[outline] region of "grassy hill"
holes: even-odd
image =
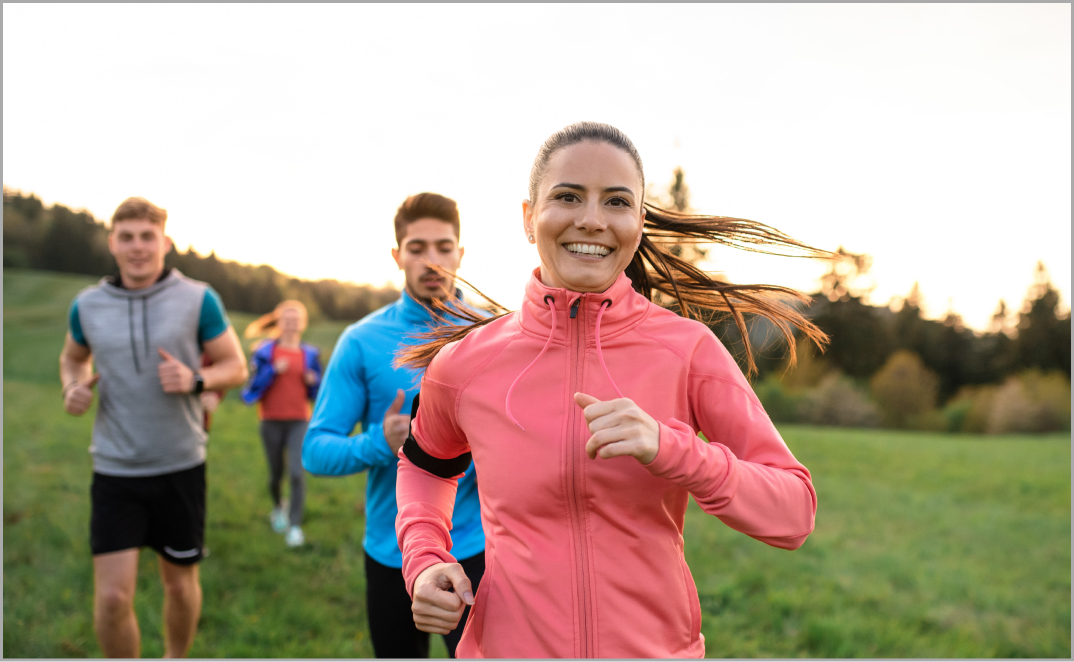
[[[685,531],[687,558],[698,586],[709,657],[1070,657],[1070,436],[975,437],[783,426],[788,445],[813,473],[820,502],[815,533],[796,553],[773,549],[734,532],[691,505]],[[57,366],[69,301],[93,279],[11,269],[4,271],[4,655],[18,657],[100,657],[92,628],[92,568],[88,545],[91,417],[75,418],[62,413]],[[231,397],[214,420],[208,469],[209,490],[207,544],[212,552],[202,565],[205,605],[192,657],[371,657],[366,621],[362,553],[364,476],[335,479],[310,478],[305,548],[290,551],[268,527],[266,473],[254,413]],[[154,554],[142,554],[136,606],[143,633],[143,656],[162,655],[161,596]],[[313,325],[306,337],[328,351],[344,324]],[[434,654],[445,654],[439,637],[434,637]],[[249,317],[231,316],[240,331]]]

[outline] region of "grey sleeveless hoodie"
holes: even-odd
[[[90,449],[96,473],[118,476],[149,476],[170,473],[197,466],[205,461],[207,436],[203,428],[203,409],[198,396],[189,394],[168,394],[163,391],[158,374],[158,347],[163,349],[194,370],[200,366],[201,350],[198,340],[198,324],[208,285],[185,277],[173,268],[166,276],[147,289],[129,290],[113,285],[107,278],[81,292],[76,298],[80,324],[100,377],[97,387],[99,400]]]

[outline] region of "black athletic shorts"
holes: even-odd
[[[203,558],[206,493],[205,463],[189,469],[162,475],[142,477],[121,477],[94,473],[91,491],[90,547],[93,555],[109,553],[133,548],[150,547],[171,563],[182,565],[196,564]]]

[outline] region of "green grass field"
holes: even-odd
[[[738,534],[691,506],[685,532],[687,557],[700,593],[708,657],[1070,657],[1070,436],[983,437],[797,427],[782,428],[787,443],[813,475],[820,502],[815,532],[798,552],[776,550]],[[92,627],[92,568],[88,545],[91,417],[75,418],[63,414],[56,368],[69,299],[92,279],[37,272],[4,270],[4,655],[16,657],[100,657]],[[361,548],[364,477],[309,480],[306,548],[290,551],[268,527],[266,473],[253,411],[229,397],[216,417],[210,446],[207,545],[212,552],[202,565],[205,604],[192,657],[367,657],[372,655],[366,624]],[[144,657],[162,655],[161,594],[154,555],[143,551],[136,608],[142,628]],[[329,350],[343,323],[312,326],[307,337]],[[444,656],[442,641],[434,636],[434,655]],[[232,316],[240,331],[250,316]]]

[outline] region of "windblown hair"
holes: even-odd
[[[797,304],[809,304],[810,298],[788,287],[762,284],[732,284],[721,277],[704,271],[673,253],[671,248],[685,244],[719,244],[754,252],[790,257],[833,258],[835,254],[811,247],[769,226],[747,219],[691,214],[667,210],[645,202],[645,217],[641,244],[625,271],[635,290],[650,300],[672,308],[683,316],[710,324],[721,315],[731,315],[741,336],[749,376],[756,373],[755,355],[743,315],[759,315],[773,323],[786,343],[790,364],[796,363],[795,328],[822,349],[827,343],[828,336],[801,313]],[[432,301],[429,308],[443,324],[417,336],[420,342],[397,353],[396,365],[425,369],[443,346],[463,338],[470,332],[510,312],[456,276],[458,280],[484,299],[492,316],[485,317],[462,306],[449,306],[448,302]],[[583,142],[607,143],[627,153],[635,163],[644,189],[644,174],[640,155],[627,136],[610,125],[592,122],[579,122],[554,133],[541,147],[530,174],[529,185],[530,200],[535,200],[551,158],[558,150]],[[449,316],[461,318],[466,324],[446,323]]]
[[[297,300],[284,300],[279,303],[273,311],[264,315],[250,323],[243,332],[246,338],[268,337],[275,338],[280,335],[279,321],[283,312],[288,309],[298,310],[302,318],[301,328],[305,329],[308,319],[308,311],[302,302]]]

